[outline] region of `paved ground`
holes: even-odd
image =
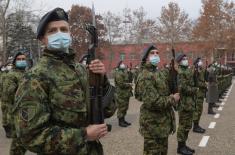
[[[219,115],[217,119],[215,116],[207,115],[207,105],[208,104],[204,103],[204,110],[201,122],[201,126],[207,129],[206,134],[198,134],[191,132],[189,138],[188,145],[196,149],[195,155],[235,155],[235,101],[235,85],[230,92],[229,90],[226,98],[226,94],[222,103],[221,108],[216,110]],[[129,112],[128,110],[127,120],[131,122],[132,126],[125,128],[120,128],[117,124],[117,120],[115,116],[105,121],[113,125],[113,129],[111,133],[106,137],[102,141],[104,147],[105,155],[141,155],[143,147],[143,138],[139,134],[138,130],[139,126],[138,124],[139,110],[141,103],[131,97]],[[1,127],[0,132],[0,155],[7,155],[10,144],[10,140],[6,139],[3,131]],[[176,155],[176,149],[177,145],[176,138],[176,134],[169,137],[169,148],[168,155]],[[208,141],[201,141],[204,136],[209,136]],[[33,153],[27,153],[27,155],[33,155]],[[209,124],[211,128],[209,130]],[[203,146],[199,146],[200,143]],[[213,123],[210,122],[217,122]]]

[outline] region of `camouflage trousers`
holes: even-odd
[[[194,112],[193,113],[193,122],[198,123],[199,123],[203,110],[203,107],[204,97],[199,97],[201,98],[197,98],[196,108]]]
[[[27,151],[23,146],[23,145],[19,139],[17,138],[13,138],[12,141],[10,149],[10,155],[25,155],[26,151]]]
[[[164,138],[156,138],[144,137],[144,155],[167,155],[168,145],[168,137]]]
[[[122,118],[126,116],[127,111],[129,107],[129,101],[130,97],[124,98],[118,97],[116,98],[117,108],[117,118]]]
[[[8,112],[8,106],[3,103],[5,102],[1,102],[2,117],[2,124],[3,126],[7,126],[8,124],[9,117]]]
[[[179,111],[179,124],[177,134],[177,138],[178,142],[186,142],[188,138],[188,134],[192,127],[193,115],[193,111]]]
[[[87,144],[87,152],[81,152],[81,150],[79,150],[79,152],[72,154],[67,154],[70,155],[104,155],[102,144],[98,141],[88,141]],[[37,153],[37,155],[63,155],[61,154],[55,153],[49,154],[41,153]]]
[[[89,142],[88,143],[88,153],[89,151],[88,155],[103,155],[104,153],[103,154],[103,149],[102,144],[98,141],[91,141]]]
[[[12,107],[4,103],[7,103],[5,102],[1,102],[2,118],[2,125],[5,131],[6,137],[11,138],[14,136],[14,130],[15,132],[13,121],[14,123],[13,118],[13,117],[10,111],[11,108],[12,110]]]

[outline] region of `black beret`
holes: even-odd
[[[193,62],[194,65],[198,65],[196,64],[202,59],[199,57]]]
[[[51,11],[45,14],[41,19],[37,28],[37,39],[38,39],[42,36],[44,35],[45,31],[45,29],[48,23],[54,21],[58,21],[63,20],[68,22],[68,14],[61,8],[56,8]]]
[[[151,45],[145,49],[143,53],[142,62],[143,63],[145,63],[147,58],[150,51],[156,49],[157,51],[157,47],[153,46],[155,45]]]
[[[183,58],[183,57],[187,56],[185,54],[181,54],[176,58],[176,62],[179,63],[180,63]]]

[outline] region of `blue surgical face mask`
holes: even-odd
[[[199,67],[203,66],[203,62],[201,61],[199,61],[198,64]]]
[[[71,44],[72,40],[71,37],[69,33],[58,32],[54,34],[48,36],[48,43],[47,47],[49,50],[53,50],[56,51],[54,50],[62,51],[66,52]]]
[[[188,60],[182,60],[181,63],[181,65],[187,67],[188,65]]]
[[[16,61],[16,68],[25,69],[27,67],[27,63],[26,60],[18,60],[20,61]]]
[[[155,66],[160,62],[160,58],[157,54],[157,57],[155,54],[153,57],[152,55],[149,59],[150,63]]]
[[[121,64],[120,67],[120,69],[125,69],[127,67],[123,64]]]

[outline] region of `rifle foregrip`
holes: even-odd
[[[112,128],[112,125],[111,124],[107,124],[107,128],[108,132],[111,132]]]

